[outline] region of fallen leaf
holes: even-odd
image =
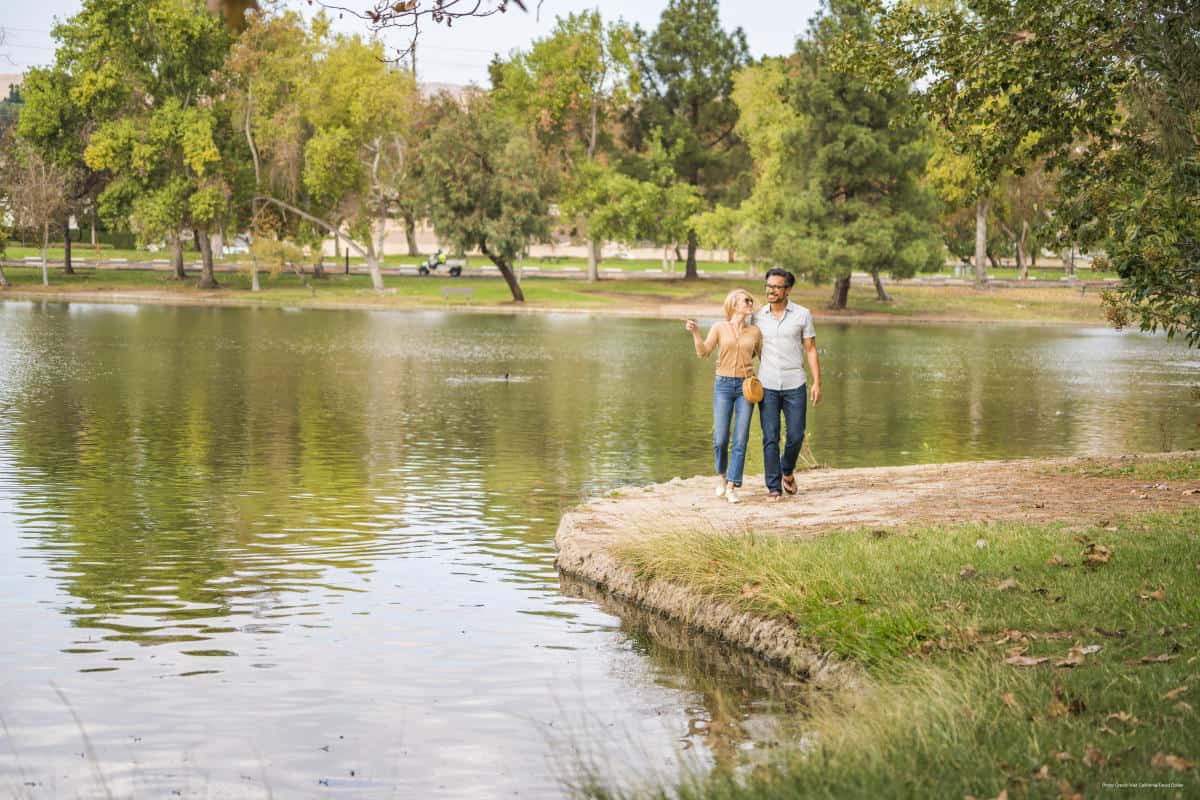
[[[1058,785],[1060,796],[1060,800],[1084,800],[1083,795],[1075,790],[1073,786],[1069,782],[1064,779],[1060,779]]]
[[[1058,700],[1054,700],[1047,706],[1046,713],[1048,717],[1053,719],[1067,716],[1069,712],[1067,705]]]
[[[1140,599],[1146,600],[1163,601],[1165,596],[1165,591],[1164,587],[1160,587],[1158,590],[1147,593],[1143,593],[1139,595]]]
[[[1007,656],[1012,657],[1022,655],[1028,651],[1028,645],[1017,645],[1019,646],[1010,647],[1005,651]]]
[[[1001,698],[1005,705],[1011,708],[1016,707],[1017,703],[1016,699],[1014,694],[1010,692],[1003,694]]]
[[[1073,755],[1069,752],[1064,751],[1056,753],[1055,758],[1060,762],[1064,762],[1073,760]]]
[[[1177,755],[1166,754],[1159,752],[1152,757],[1151,766],[1159,769],[1168,768],[1172,770],[1181,772],[1190,770],[1195,767],[1195,763]]]
[[[961,569],[959,575],[960,579],[969,579],[975,577],[977,573],[974,567],[968,564]]]
[[[1098,627],[1094,629],[1102,635],[1111,638],[1123,638],[1127,635],[1127,631],[1123,629],[1110,630]]]
[[[1086,750],[1082,760],[1085,765],[1091,767],[1101,766],[1106,762],[1106,758],[1103,753],[1094,747],[1089,745]]]
[[[1065,567],[1066,563],[1064,559],[1058,554],[1054,554],[1051,558],[1047,559],[1046,563],[1050,565]]]
[[[984,538],[979,538],[975,543],[976,548],[983,549],[987,548],[988,544],[987,540],[983,539]]]
[[[1049,765],[1042,765],[1040,769],[1033,773],[1034,780],[1050,780]]]
[[[844,604],[844,600],[827,600],[826,603],[827,605],[835,607]]]
[[[1107,726],[1101,726],[1097,731],[1101,733],[1105,733],[1113,735],[1117,735],[1116,731]]]
[[[1036,666],[1047,662],[1051,659],[1047,657],[1029,657],[1021,655],[1014,655],[1005,659],[1005,663],[1015,666],[1028,667]]]
[[[1139,662],[1148,664],[1153,663],[1165,663],[1175,659],[1178,655],[1166,653],[1154,656],[1143,656]]]
[[[1188,687],[1184,685],[1167,692],[1163,695],[1161,699],[1169,701],[1175,700],[1188,691]]]
[[[758,583],[745,583],[741,590],[741,598],[750,598],[759,594],[762,589],[762,584]]]
[[[1019,642],[1025,640],[1025,636],[1021,631],[1010,629],[1005,631],[1001,638],[994,643],[997,645],[1001,645],[1010,642]]]
[[[1114,719],[1135,728],[1141,722],[1136,717],[1125,711],[1120,711],[1108,715],[1105,720]]]
[[[1111,551],[1106,546],[1090,543],[1084,550],[1085,563],[1091,566],[1096,566],[1109,563]]]
[[[1102,649],[1100,645],[1094,645],[1085,647],[1074,646],[1063,659],[1055,663],[1055,667],[1061,667],[1071,668],[1083,664],[1086,656],[1095,653]]]
[[[1190,704],[1184,701],[1180,701],[1173,706],[1174,709],[1182,713],[1189,714],[1193,713],[1194,709]]]
[[[1018,587],[1018,583],[1016,579],[1012,578],[1008,578],[998,584],[996,588],[999,591],[1007,591]]]

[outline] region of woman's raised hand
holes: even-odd
[[[686,330],[690,332],[694,333],[699,329],[695,321],[687,318],[684,322]]]

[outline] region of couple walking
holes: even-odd
[[[717,323],[702,340],[696,322],[686,319],[685,328],[692,334],[697,355],[703,358],[718,351],[713,401],[713,443],[716,469],[719,479],[715,494],[733,503],[741,502],[737,492],[741,484],[754,404],[743,395],[743,382],[753,375],[753,358],[760,357],[759,378],[764,388],[760,406],[766,484],[770,501],[778,501],[784,493],[795,494],[798,488],[793,474],[804,439],[807,406],[805,360],[812,375],[811,394],[814,407],[820,400],[820,370],[811,311],[788,300],[796,278],[786,270],[775,268],[766,273],[766,305],[756,311],[754,298],[744,289],[733,290],[724,302],[726,321]],[[780,451],[781,417],[787,432],[783,447]]]

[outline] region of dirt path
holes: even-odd
[[[798,495],[769,503],[760,476],[748,476],[738,506],[713,496],[714,479],[699,477],[629,490],[584,504],[563,516],[556,538],[557,565],[563,573],[593,583],[624,598],[734,642],[815,681],[837,686],[852,678],[853,670],[803,646],[796,629],[747,615],[668,583],[642,581],[611,554],[614,545],[668,531],[701,530],[735,535],[753,530],[807,538],[846,529],[977,522],[1017,521],[1103,527],[1132,514],[1200,507],[1200,481],[1158,481],[1117,473],[1131,465],[1181,457],[1196,459],[1196,453],[1121,457],[980,462],[839,470],[821,469],[797,474]]]

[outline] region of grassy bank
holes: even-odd
[[[203,292],[195,287],[195,278],[177,282],[167,273],[153,270],[80,268],[75,276],[52,272],[49,288],[42,288],[40,270],[35,267],[8,267],[5,271],[12,286],[6,294],[122,294],[144,302],[245,303],[272,306],[347,306],[413,308],[447,307],[441,288],[448,286],[473,288],[472,306],[508,306],[512,296],[500,277],[472,277],[456,279],[445,277],[386,276],[384,293],[372,291],[367,275],[332,273],[322,280],[289,272],[260,275],[263,292],[250,292],[250,276],[246,272],[218,273],[221,289]],[[797,283],[792,299],[812,309],[818,316],[924,320],[980,320],[1103,324],[1098,295],[1065,288],[1013,288],[979,291],[963,287],[893,286],[894,303],[880,303],[870,288],[854,287],[846,312],[826,313],[830,287]],[[595,282],[567,279],[527,279],[523,285],[529,308],[616,311],[654,316],[669,313],[717,313],[722,300],[733,287],[747,287],[758,293],[760,280],[742,277],[683,281],[625,279]]]
[[[738,537],[672,532],[619,552],[643,577],[672,580],[756,614],[787,621],[810,636],[814,645],[860,663],[869,677],[866,693],[828,699],[813,712],[805,743],[774,767],[739,781],[720,774],[650,794],[693,798],[834,797],[1089,797],[1121,785],[1159,784],[1156,795],[1194,797],[1200,790],[1200,591],[1200,510],[1110,520],[1097,508],[1095,524],[1081,528],[1008,523],[919,529],[850,531],[799,542],[761,533]],[[1131,466],[1153,481],[1195,480],[1200,460]],[[583,790],[592,797],[616,796],[600,783]]]

